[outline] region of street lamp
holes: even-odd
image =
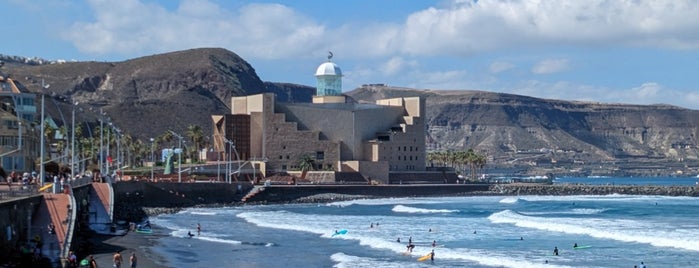
[[[40,126],[41,128],[40,133],[41,137],[40,148],[40,170],[39,174],[40,178],[40,186],[41,184],[43,187],[45,175],[44,160],[45,149],[44,151],[45,143],[44,138],[45,119],[44,102],[45,98],[44,89],[48,89],[50,85],[49,84],[45,84],[42,78],[42,83],[41,94],[42,98],[41,105],[41,122]]]
[[[75,107],[80,103],[76,102],[75,101],[72,111],[72,117],[71,146],[71,179],[75,179],[75,171],[74,173],[75,165]]]
[[[151,146],[151,157],[150,155],[151,161],[151,175],[150,177],[152,183],[154,180],[154,168],[155,164],[153,151],[154,149],[154,138],[150,138]]]
[[[109,170],[110,164],[108,160],[109,160],[110,154],[110,135],[112,123],[110,121],[108,124],[109,126],[107,130],[106,147],[106,156],[107,158],[105,164],[106,167],[105,168],[107,176],[109,176]]]
[[[181,156],[183,151],[182,150],[182,143],[183,137],[171,130],[168,131],[170,132],[179,139],[179,147],[180,151],[178,155],[178,182],[181,183],[181,172],[182,158]]]

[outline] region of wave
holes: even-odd
[[[217,215],[217,213],[213,212],[205,212],[195,211],[191,211],[190,214],[195,215]]]
[[[428,209],[418,208],[401,205],[396,205],[392,210],[393,212],[406,213],[420,213],[424,214],[435,213],[450,213],[459,212],[459,210],[437,209]]]
[[[520,199],[515,197],[507,197],[499,201],[499,203],[508,204],[513,204],[517,203]]]
[[[521,212],[521,214],[528,215],[589,215],[600,214],[608,210],[608,209],[604,208],[604,209],[581,208],[580,208],[570,210],[562,211],[557,211],[535,212]]]
[[[537,217],[523,215],[509,210],[505,210],[491,214],[488,218],[492,223],[501,224],[511,224],[520,227],[571,234],[577,234],[588,235],[592,237],[615,240],[624,242],[643,243],[658,247],[663,247],[676,248],[693,251],[699,251],[699,234],[690,230],[676,230],[675,228],[659,229],[663,227],[651,222],[645,222],[630,220],[616,220],[594,219]]]

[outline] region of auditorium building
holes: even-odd
[[[374,103],[358,103],[342,94],[342,71],[328,56],[328,61],[321,64],[316,71],[317,89],[311,103],[279,103],[272,93],[233,97],[230,104],[231,114],[212,116],[214,128],[214,150],[230,156],[241,165],[249,164],[264,175],[257,175],[255,179],[276,174],[299,174],[305,163],[312,166],[312,176],[306,177],[311,181],[320,183],[327,182],[337,182],[359,177],[368,183],[399,183],[413,174],[425,174],[425,100],[420,97],[405,97],[378,100]]]

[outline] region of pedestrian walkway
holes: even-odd
[[[39,206],[32,219],[32,226],[30,235],[35,246],[38,244],[41,245],[40,249],[41,255],[46,257],[55,262],[60,260],[63,247],[66,245],[67,235],[70,231],[71,216],[72,210],[71,205],[71,196],[66,194],[56,194],[44,193],[43,200]],[[52,222],[53,226],[53,232],[49,232],[49,226]],[[36,244],[37,240],[42,242]]]

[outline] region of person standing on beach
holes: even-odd
[[[116,252],[113,257],[113,261],[114,265],[115,268],[121,268],[121,264],[123,260],[121,255],[119,251],[116,251]]]
[[[130,267],[132,268],[136,268],[137,266],[137,258],[135,254],[135,253],[134,251],[131,255],[130,260],[129,258],[130,262]]]
[[[92,268],[97,268],[97,264],[96,261],[92,255],[89,255],[89,267]]]

